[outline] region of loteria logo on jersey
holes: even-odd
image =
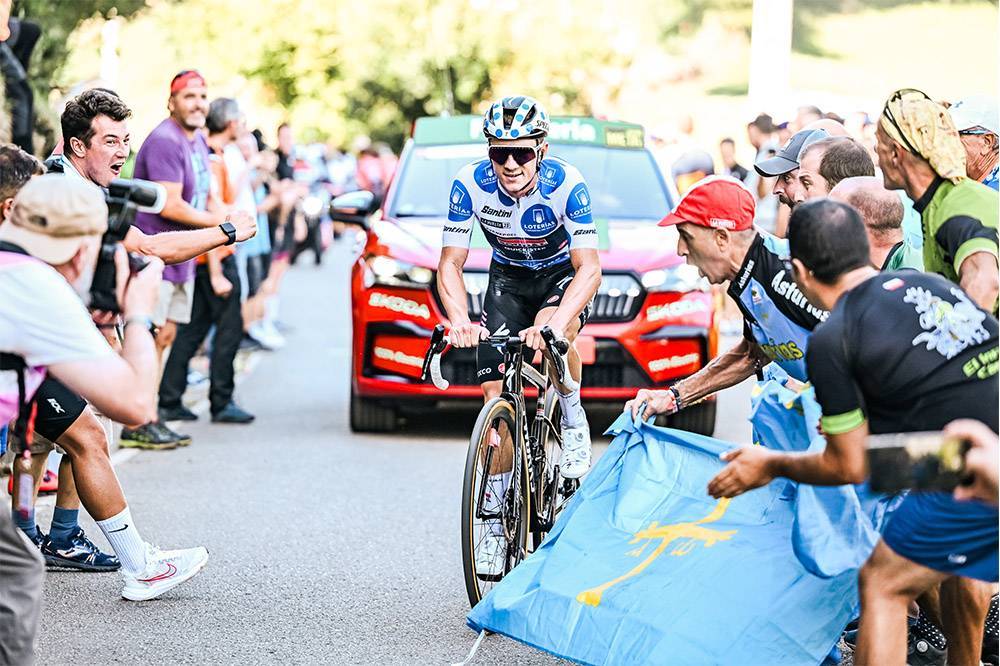
[[[521,219],[521,225],[525,232],[530,236],[535,238],[547,235],[556,229],[558,222],[553,212],[549,207],[542,204],[537,204],[527,209]]]

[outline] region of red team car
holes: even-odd
[[[675,203],[650,153],[644,147],[643,129],[637,125],[584,118],[554,118],[549,135],[550,153],[578,167],[589,185],[599,240],[603,278],[589,321],[576,342],[583,362],[582,397],[587,402],[623,403],[642,387],[661,387],[699,370],[716,354],[718,338],[713,295],[695,268],[676,255],[676,231],[656,225]],[[481,400],[474,349],[453,349],[442,360],[442,375],[452,383],[446,394],[419,378],[431,331],[438,323],[448,324],[436,291],[435,278],[452,179],[463,165],[486,156],[479,116],[419,119],[401,156],[397,175],[380,206],[366,193],[349,193],[332,202],[334,218],[359,222],[366,230],[367,240],[352,270],[351,283],[353,329],[350,422],[353,431],[391,431],[401,410],[425,408],[442,399]],[[479,319],[492,251],[477,225],[465,271],[470,318]],[[715,402],[707,401],[671,417],[673,425],[708,435],[715,429]]]

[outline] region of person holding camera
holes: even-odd
[[[50,174],[31,179],[15,197],[10,218],[0,228],[0,352],[20,360],[20,367],[0,372],[0,423],[24,414],[44,378],[48,373],[110,418],[125,423],[147,423],[155,413],[154,393],[156,354],[151,332],[163,263],[153,257],[133,276],[123,247],[109,256],[101,252],[103,236],[107,230],[107,206],[99,188],[81,180]],[[134,601],[154,598],[197,574],[207,564],[208,552],[202,547],[164,552],[144,541],[136,527],[111,464],[107,448],[95,437],[63,437],[58,441],[72,461],[77,489],[84,505],[115,550],[124,580],[122,597]],[[87,298],[102,263],[113,262],[116,276],[116,298],[124,317],[124,336],[121,355],[117,354],[97,330],[81,299]]]
[[[831,312],[829,318],[815,329],[808,344],[807,368],[823,413],[821,423],[827,443],[824,452],[788,453],[747,446],[721,455],[729,464],[708,485],[712,497],[732,497],[781,477],[818,486],[864,482],[867,475],[866,444],[869,434],[939,431],[958,419],[973,419],[994,433],[998,431],[998,321],[957,285],[940,276],[913,271],[879,272],[872,267],[863,222],[856,210],[840,202],[823,199],[798,204],[792,214],[788,232],[792,269],[797,285],[810,302]],[[907,652],[907,606],[918,596],[940,585],[940,618],[947,639],[948,663],[971,664],[980,662],[984,623],[998,572],[998,511],[996,502],[961,501],[950,492],[912,491],[901,501],[859,576],[861,619],[855,660],[865,664],[903,663]]]
[[[51,442],[74,439],[81,447],[96,446],[107,449],[107,435],[97,417],[82,398],[53,378],[49,376],[39,388],[36,400],[39,411],[36,421],[36,437],[32,447],[36,457],[31,471],[34,477],[33,495],[29,503],[20,500],[20,469],[12,475],[12,503],[26,507],[15,515],[15,523],[39,547],[49,566],[87,571],[116,571],[120,565],[115,557],[101,552],[85,534],[78,521],[80,502],[69,457],[64,455],[59,468],[60,480],[52,522],[48,536],[36,526],[33,508]],[[61,118],[65,152],[49,160],[50,170],[88,181],[107,189],[117,177],[128,154],[130,137],[127,122],[132,112],[115,93],[100,88],[85,92],[68,102]],[[187,260],[205,251],[229,243],[229,234],[219,227],[148,235],[126,223],[126,229],[117,230],[128,252],[159,258],[168,264]],[[32,174],[42,170],[36,159],[13,146],[1,146],[0,151],[0,193],[4,214],[9,210],[13,196]],[[256,233],[256,222],[247,216],[233,215],[232,222],[239,241],[248,238]],[[168,435],[163,435],[164,447],[176,447],[176,442]],[[104,314],[105,326],[113,325],[114,318]],[[124,185],[132,181],[117,181]]]

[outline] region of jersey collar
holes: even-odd
[[[939,176],[935,176],[934,180],[928,188],[918,200],[914,202],[913,207],[916,212],[920,214],[926,209],[945,180]]]
[[[751,275],[759,260],[757,257],[764,241],[764,237],[759,233],[757,233],[749,248],[742,264],[736,275],[732,280],[728,292],[735,298],[745,290]]]

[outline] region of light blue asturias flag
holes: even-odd
[[[868,559],[878,540],[885,518],[903,498],[882,495],[871,492],[866,485],[820,486],[802,485],[785,480],[782,497],[792,503],[793,519],[792,541],[794,550],[802,565],[813,575],[827,577],[858,569]],[[751,419],[754,443],[777,450],[820,452],[827,444],[819,430],[821,410],[812,387],[808,386],[798,391],[787,388],[780,377],[756,384],[751,399]]]
[[[781,480],[731,499],[714,500],[706,492],[707,483],[723,466],[717,455],[733,446],[715,439],[633,421],[624,413],[609,430],[615,437],[539,549],[501,581],[467,616],[471,628],[501,633],[562,657],[590,664],[669,664],[673,666],[716,664],[820,664],[831,651],[844,627],[857,614],[856,569],[823,578],[808,572],[793,548],[796,503],[787,494],[787,481]]]

